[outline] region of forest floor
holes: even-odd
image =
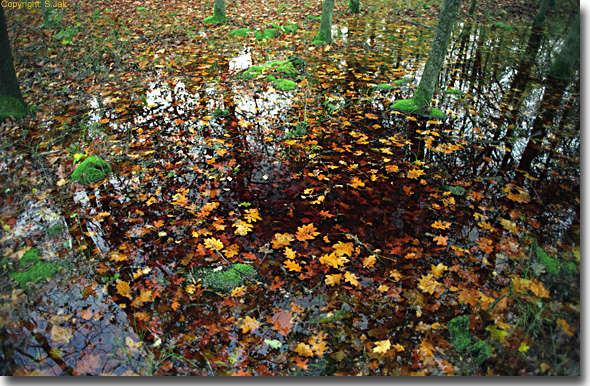
[[[228,1],[228,24],[211,26],[201,21],[211,13],[211,1],[171,1],[147,6],[136,1],[69,2],[57,26],[46,28],[38,10],[6,10],[16,69],[24,97],[36,112],[25,119],[1,123],[0,168],[0,324],[2,375],[346,375],[580,375],[579,160],[575,154],[554,154],[549,167],[520,177],[491,157],[496,141],[468,139],[452,130],[460,125],[459,110],[473,122],[489,118],[490,127],[504,123],[477,103],[501,91],[478,83],[481,94],[453,100],[441,91],[435,96],[447,104],[448,121],[425,121],[386,110],[392,100],[415,90],[415,72],[426,59],[441,1],[426,0],[361,2],[361,15],[349,14],[345,1],[336,3],[334,22],[340,32],[331,46],[314,47],[309,44],[317,30],[322,6],[310,1],[270,2]],[[529,0],[478,1],[474,18],[468,16],[469,2],[464,2],[459,17],[463,29],[474,28],[499,40],[523,42],[536,11]],[[231,263],[247,263],[257,269],[258,277],[228,293],[213,294],[187,279],[194,268]],[[272,80],[238,78],[244,69],[237,57],[258,65],[294,55],[307,63],[294,80],[298,89],[281,92]],[[89,155],[100,155],[113,166],[113,177],[86,187],[69,179],[77,164]],[[270,25],[298,24],[298,30],[271,40],[230,35],[238,28],[265,29]],[[568,2],[549,12],[547,35],[562,35],[574,7]],[[59,274],[20,286],[14,276],[42,263],[59,267]],[[564,117],[565,133],[579,140],[579,112]],[[384,94],[374,88],[412,76],[410,84]],[[576,106],[580,86],[568,87],[564,111]],[[21,263],[27,251],[39,249],[42,262]],[[428,155],[431,147],[450,157]],[[477,160],[485,166],[466,173]]]

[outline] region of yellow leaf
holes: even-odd
[[[321,331],[317,333],[317,334],[312,336],[309,341],[311,348],[316,355],[321,356],[322,356],[327,347],[325,340],[324,340],[327,336],[326,332]]]
[[[129,283],[126,282],[121,280],[117,280],[117,284],[116,286],[117,292],[121,295],[131,299],[131,295],[130,290]]]
[[[256,331],[259,328],[260,324],[256,319],[249,317],[251,316],[246,316],[242,323],[241,327],[243,333],[252,332]]]
[[[345,272],[344,277],[346,281],[350,283],[354,286],[358,286],[358,278],[356,275],[349,272]]]
[[[345,263],[349,261],[345,256],[338,257],[334,252],[330,254],[326,254],[321,257],[320,258],[320,263],[335,268],[337,268],[341,266],[344,266]]]
[[[400,272],[396,269],[395,269],[391,271],[389,275],[390,277],[394,278],[395,281],[400,281],[403,277]]]
[[[377,289],[378,292],[384,293],[388,291],[389,289],[390,288],[386,285],[380,285]]]
[[[396,351],[405,351],[404,347],[399,344],[395,344],[393,347]]]
[[[111,257],[110,260],[113,261],[118,262],[125,261],[127,258],[127,256],[117,251],[115,251],[111,253]]]
[[[224,247],[223,243],[218,239],[214,238],[209,238],[205,240],[205,246],[210,249],[215,249],[219,251],[221,251]]]
[[[275,249],[279,249],[285,246],[288,246],[294,240],[294,236],[292,234],[286,233],[283,234],[277,233],[272,241],[272,247]]]
[[[234,222],[232,226],[237,228],[236,229],[236,234],[241,235],[245,235],[253,229],[253,226],[250,224],[241,220],[236,220],[238,221]]]
[[[486,328],[491,334],[493,337],[499,340],[504,344],[508,344],[507,340],[505,338],[509,333],[505,331],[500,330],[499,331],[495,325],[491,325]]]
[[[433,265],[431,265],[431,270],[434,276],[434,277],[438,277],[442,276],[443,272],[448,270],[448,267],[443,264],[444,263],[439,263],[437,266]]]
[[[147,206],[149,206],[157,202],[156,198],[152,196],[146,203]]]
[[[315,188],[307,188],[309,189],[305,189],[304,192],[305,195],[311,195],[313,193],[314,189]]]
[[[363,267],[368,268],[369,268],[373,267],[376,261],[376,259],[374,255],[370,255],[363,260]]]
[[[427,293],[432,294],[437,291],[441,284],[436,281],[433,274],[429,274],[427,275],[422,277],[420,281],[419,282],[418,288]]]
[[[296,352],[300,355],[302,356],[309,357],[313,356],[313,353],[310,346],[304,343],[300,342],[296,348],[295,351]]]
[[[285,254],[288,259],[294,259],[296,256],[296,252],[290,248],[288,247],[286,248],[285,249]]]
[[[301,266],[297,263],[291,260],[287,260],[283,263],[285,267],[291,271],[301,272]]]
[[[255,222],[262,219],[259,214],[258,209],[246,209],[245,212],[246,212],[245,219],[249,222],[247,223],[254,222]]]
[[[340,283],[342,276],[342,274],[333,274],[331,275],[326,275],[326,277],[325,281],[327,285],[333,286]]]
[[[231,296],[236,297],[242,297],[246,292],[246,286],[239,286],[241,287],[237,287],[232,290]]]
[[[391,344],[388,338],[387,340],[379,341],[375,342],[375,347],[373,348],[373,352],[376,353],[385,353],[391,348]]]
[[[341,242],[337,242],[339,243],[333,245],[332,247],[333,247],[335,251],[334,252],[336,255],[341,256],[345,255],[352,256],[352,253],[354,249],[354,246],[352,242],[343,243]]]
[[[521,344],[518,350],[521,352],[525,352],[529,349],[531,348],[524,342],[521,342]]]
[[[195,292],[196,288],[194,284],[189,284],[185,289],[187,293],[192,294]]]

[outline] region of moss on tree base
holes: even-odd
[[[99,181],[105,178],[107,172],[111,170],[110,165],[99,157],[97,156],[93,156],[86,158],[83,162],[78,165],[72,174],[71,179],[80,183],[84,185],[91,184]]]
[[[13,117],[19,119],[27,115],[27,110],[25,106],[17,99],[6,95],[0,95],[0,120],[4,120],[8,118]]]
[[[204,19],[203,22],[209,24],[218,24],[225,23],[226,19],[225,17],[217,15],[213,15]]]
[[[400,111],[405,113],[419,115],[426,118],[435,118],[442,119],[446,118],[444,113],[438,109],[429,107],[422,107],[415,104],[413,100],[398,100],[392,107],[393,110]]]

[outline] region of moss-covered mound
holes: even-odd
[[[392,107],[393,110],[400,111],[405,113],[419,115],[426,118],[435,118],[442,119],[446,118],[445,114],[441,111],[435,108],[427,108],[421,107],[416,105],[413,100],[398,100]]]
[[[548,274],[556,276],[560,273],[573,274],[577,272],[578,266],[574,262],[568,261],[560,261],[551,257],[546,253],[544,249],[537,247],[536,254],[537,252],[537,259],[540,264],[544,265],[545,270]]]
[[[448,89],[443,91],[445,95],[446,94],[462,95],[460,94],[462,94],[461,90],[453,89]]]
[[[398,86],[411,82],[411,79],[407,78],[401,78],[392,82]]]
[[[100,181],[106,177],[106,173],[110,171],[111,169],[110,165],[99,157],[97,156],[93,156],[86,158],[83,162],[78,165],[72,174],[71,179],[80,183],[84,185],[91,184]]]
[[[486,342],[477,340],[474,344],[470,335],[469,326],[469,316],[465,315],[461,315],[451,320],[447,325],[451,338],[451,343],[455,351],[460,354],[469,356],[473,361],[478,366],[491,357],[491,347]]]
[[[245,284],[249,278],[256,278],[257,272],[251,265],[240,263],[234,264],[229,267],[216,268],[210,267],[203,267],[192,270],[192,274],[196,280],[200,280],[203,287],[214,291],[225,292],[231,291],[234,288]]]
[[[40,251],[36,248],[32,248],[24,254],[19,263],[19,270],[9,273],[9,276],[19,283],[20,288],[25,288],[28,283],[33,283],[41,281],[53,276],[60,270],[59,266],[53,263],[40,260]]]
[[[291,33],[296,31],[300,28],[296,23],[290,22],[284,25],[281,25],[277,23],[271,23],[266,29],[260,30],[254,30],[247,28],[241,28],[230,32],[230,35],[235,36],[247,37],[250,35],[254,35],[258,41],[265,39],[271,39],[275,38],[281,34],[285,33]]]
[[[238,76],[245,79],[252,79],[264,73],[273,76],[279,74],[284,74],[288,75],[293,76],[299,75],[299,71],[296,70],[291,61],[287,60],[280,61],[274,60],[261,66],[253,66],[248,69]]]
[[[8,118],[13,117],[19,119],[27,115],[27,110],[25,106],[17,99],[6,95],[0,95],[0,122]]]

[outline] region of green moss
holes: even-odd
[[[301,69],[305,67],[306,66],[306,62],[302,59],[295,55],[290,55],[288,59],[292,64],[295,69]]]
[[[33,262],[41,261],[40,260],[40,251],[36,248],[31,248],[23,255],[19,262],[19,267],[23,267]]]
[[[375,86],[376,88],[384,90],[389,90],[393,88],[394,87],[388,84],[379,84]]]
[[[0,271],[6,271],[10,270],[12,266],[12,262],[8,259],[6,258],[2,258],[0,261]]]
[[[414,102],[414,100],[398,100],[392,107],[392,109],[395,110],[410,114],[414,114],[422,116],[426,118],[435,118],[442,119],[446,118],[445,114],[441,111],[435,108],[425,108],[417,106]]]
[[[10,274],[13,279],[18,282],[21,288],[23,288],[29,283],[33,283],[41,281],[51,277],[55,275],[59,270],[59,266],[55,265],[57,264],[42,261],[38,261],[26,270],[21,272],[14,272]]]
[[[327,38],[323,32],[323,31],[320,30],[315,38],[311,43],[313,45],[322,45],[327,43]]]
[[[569,274],[573,274],[577,272],[578,266],[574,263],[570,261],[562,262],[556,259],[552,258],[541,248],[537,246],[537,259],[540,264],[544,265],[545,269],[547,273],[553,275],[557,275],[563,271]]]
[[[279,79],[274,75],[280,74],[284,74],[292,76],[298,75],[300,73],[294,67],[292,62],[288,60],[284,61],[272,61],[262,66],[252,66],[241,74],[240,77],[247,79],[252,79],[260,75],[264,72],[270,73],[266,80],[280,82],[279,88],[287,89],[293,89],[291,87],[295,88],[294,82]]]
[[[491,347],[486,342],[482,341],[478,341],[469,348],[471,356],[475,363],[479,366],[487,359],[491,358],[492,354]]]
[[[285,79],[277,79],[275,82],[275,86],[279,89],[283,91],[287,91],[292,90],[296,88],[296,85],[293,81]]]
[[[466,315],[461,315],[451,320],[447,325],[451,338],[451,343],[454,349],[459,353],[463,353],[467,352],[471,342],[469,331],[469,317]]]
[[[8,118],[13,117],[19,119],[27,115],[27,110],[25,106],[17,99],[6,95],[0,95],[0,122]]]
[[[111,170],[110,165],[99,157],[97,156],[93,156],[86,158],[83,162],[78,165],[72,174],[71,179],[80,183],[84,185],[94,183],[103,179],[106,177],[106,173]]]
[[[248,37],[248,36],[251,32],[253,35],[254,31],[253,30],[246,28],[241,28],[230,32],[230,35],[235,36]]]
[[[306,17],[310,20],[315,21],[321,21],[321,16],[317,16],[309,15]]]
[[[63,225],[59,224],[58,224],[51,227],[47,228],[46,232],[50,237],[61,235],[64,229]]]
[[[245,284],[249,277],[255,277],[257,274],[256,270],[251,266],[247,264],[237,263],[239,264],[234,264],[230,267],[224,267],[220,270],[216,270],[210,267],[206,267],[195,269],[192,274],[197,278],[201,280],[203,287],[216,291],[225,292],[232,290],[234,288]]]
[[[398,86],[409,82],[412,80],[408,78],[402,78],[394,81],[393,82],[394,84]]]
[[[453,89],[450,89],[442,91],[446,94],[449,94],[460,95],[463,93],[459,90]]]
[[[469,316],[465,315],[461,315],[449,321],[447,325],[451,338],[451,343],[456,352],[463,355],[469,355],[478,366],[491,357],[491,347],[485,341],[477,341],[473,344],[470,336],[469,325]]]
[[[225,17],[218,15],[214,15],[204,19],[203,22],[209,24],[218,24],[225,23],[226,19]]]

